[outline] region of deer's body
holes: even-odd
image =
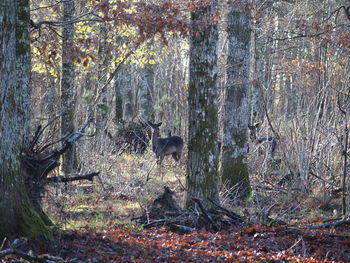
[[[181,157],[184,144],[184,142],[182,138],[178,136],[171,136],[164,138],[160,138],[159,135],[159,126],[163,123],[154,124],[150,122],[148,122],[148,123],[152,129],[152,147],[153,151],[156,155],[158,164],[161,165],[162,162],[165,156],[170,155],[172,155],[173,159],[177,162],[179,161]]]
[[[250,131],[250,136],[251,142],[257,145],[261,145],[265,143],[269,143],[271,146],[271,155],[273,156],[276,149],[277,143],[277,139],[271,136],[265,136],[258,138],[257,136],[258,124],[255,125],[248,125],[248,127]]]

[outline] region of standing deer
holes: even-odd
[[[277,139],[271,136],[265,136],[258,138],[257,136],[258,132],[259,124],[251,125],[248,124],[248,127],[250,131],[250,136],[251,142],[261,146],[262,145],[266,143],[268,143],[272,146],[270,146],[271,152],[270,151],[272,158],[273,156],[277,146]]]
[[[159,124],[154,124],[149,121],[148,120],[148,125],[151,127],[152,131],[152,147],[153,151],[156,155],[157,159],[157,163],[160,167],[165,156],[170,155],[172,155],[173,159],[177,162],[180,160],[184,144],[184,142],[182,138],[177,136],[171,136],[164,138],[160,138],[159,135],[160,137],[159,127],[161,126],[162,122],[158,123]]]

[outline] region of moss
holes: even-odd
[[[40,211],[37,211],[41,218],[45,224],[45,225],[50,227],[54,227],[55,225],[47,215],[42,209],[40,206],[39,210],[40,208]]]
[[[18,56],[25,55],[29,54],[30,48],[29,34],[30,22],[29,1],[27,0],[20,0],[18,5],[17,14],[18,22],[16,28],[16,37],[17,41],[16,48],[16,55]]]
[[[239,196],[243,198],[248,198],[251,193],[251,189],[249,180],[249,176],[248,167],[244,160],[244,156],[239,156],[236,158],[228,157],[226,152],[226,156],[223,156],[223,158],[230,158],[230,160],[223,160],[221,168],[222,181],[224,185],[228,188],[237,187],[239,188]]]
[[[22,207],[21,212],[20,234],[23,236],[30,238],[34,238],[38,237],[51,241],[53,240],[53,235],[52,231],[49,226],[45,223],[46,219],[48,219],[47,216],[43,219],[32,207],[29,201],[25,201]]]

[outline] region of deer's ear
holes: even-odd
[[[162,125],[162,122],[161,122],[157,124],[158,127]]]

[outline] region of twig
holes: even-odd
[[[286,250],[287,252],[290,251],[295,247],[301,242],[303,241],[303,239],[301,236],[290,248]]]
[[[102,87],[103,88],[99,89],[97,95],[95,99],[94,104],[98,104],[97,103],[102,94],[109,84],[113,79],[120,68],[124,63],[134,52],[134,50],[131,50],[125,55],[121,62],[117,65],[115,69],[110,75],[108,79]],[[141,45],[142,41],[140,41],[136,44],[135,49],[135,50]]]
[[[70,131],[65,135],[61,138],[45,145],[43,147],[38,150],[38,152],[42,152],[47,148],[62,141],[64,141],[73,134],[73,130]]]
[[[51,120],[43,127],[39,126],[33,138],[29,149],[33,149],[35,144],[36,144],[38,140],[45,130],[47,128],[55,121],[65,115],[65,113],[63,113],[55,117]]]
[[[39,135],[41,131],[42,127],[40,124],[37,128],[37,129],[30,144],[29,148],[29,152],[33,151],[34,146],[37,142],[39,138]]]
[[[59,148],[45,158],[40,161],[46,161],[59,156],[62,154],[69,148],[84,135],[84,131],[87,126],[91,123],[93,119],[91,118],[86,120],[81,128],[66,140],[64,145]]]

